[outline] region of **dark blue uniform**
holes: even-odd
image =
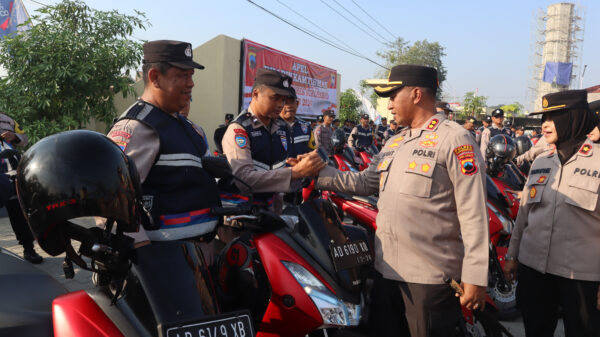
[[[178,115],[173,116],[144,101],[138,101],[118,119],[130,119],[136,120],[152,128],[158,136],[160,143],[159,152],[154,163],[142,185],[144,203],[152,217],[152,222],[145,218],[143,224],[148,236],[152,240],[172,240],[197,236],[213,231],[217,223],[217,218],[209,215],[210,207],[221,205],[215,180],[202,168],[202,158],[207,152],[208,147],[204,139],[185,118]]]
[[[308,153],[312,150],[309,145],[312,129],[309,123],[303,120],[296,118],[296,119],[290,128],[290,140],[289,157],[295,157],[300,154]]]
[[[364,128],[360,125],[358,125],[352,131],[348,140],[348,145],[352,147],[367,147],[373,144],[373,136],[371,128]]]

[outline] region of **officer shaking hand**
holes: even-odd
[[[483,309],[488,276],[489,234],[486,206],[485,169],[482,170],[483,160],[473,138],[468,131],[435,111],[435,97],[438,86],[437,71],[433,68],[415,65],[399,65],[392,68],[388,79],[379,81],[374,89],[379,96],[390,98],[388,107],[397,123],[408,127],[388,140],[366,170],[359,172],[342,172],[330,167],[325,168],[320,172],[315,188],[365,195],[379,192],[377,227],[375,242],[375,267],[378,273],[371,295],[372,301],[369,326],[370,334],[376,336],[454,336],[456,326],[461,324],[461,304],[470,309]],[[458,300],[454,292],[443,280],[447,277],[463,281],[464,293]]]

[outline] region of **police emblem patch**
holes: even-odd
[[[304,134],[306,134],[308,131],[308,125],[304,123],[299,124],[301,125],[301,129]]]
[[[282,135],[280,135],[281,142],[283,147],[284,147],[285,151],[287,151],[288,147],[287,140],[286,136]]]
[[[538,183],[542,183],[546,181],[545,180],[547,179],[547,176],[540,176],[536,182]]]
[[[191,58],[192,56],[192,52],[191,45],[188,45],[185,50],[185,56]]]
[[[536,187],[534,186],[532,187],[531,188],[529,194],[530,199],[536,198],[535,197],[537,193]]]
[[[425,134],[425,138],[429,140],[434,140],[440,137],[435,133],[431,133],[426,135]]]
[[[547,108],[549,104],[547,99],[545,98],[543,98],[542,105],[543,108]]]
[[[235,139],[236,144],[241,148],[246,148],[248,141],[246,136],[242,134],[236,134]]]
[[[588,155],[590,152],[592,148],[591,145],[587,144],[584,144],[581,148],[579,152],[580,153],[584,155]]]
[[[455,148],[453,151],[458,160],[459,160],[461,172],[464,175],[472,175],[477,173],[478,169],[475,163],[475,156],[472,145],[462,145]]]
[[[287,88],[289,87],[289,83],[288,79],[287,79],[283,81],[283,84],[282,82],[283,87]]]

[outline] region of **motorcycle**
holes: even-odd
[[[363,304],[363,284],[373,258],[371,247],[367,243],[366,231],[359,226],[343,225],[329,201],[316,199],[286,208],[282,217],[251,201],[251,192],[249,202],[232,207],[215,208],[211,211],[213,215],[227,216],[227,223],[236,222],[238,226],[239,236],[227,244],[218,260],[216,274],[218,279],[216,283],[220,301],[226,311],[249,309],[258,328],[257,336],[303,336],[325,328],[331,333],[344,333],[344,329],[357,327],[360,322]],[[207,171],[220,173],[219,186],[224,189],[236,178],[231,175],[228,164],[216,158],[208,158],[202,162]]]

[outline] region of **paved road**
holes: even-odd
[[[44,257],[44,263],[35,266],[44,271],[55,278],[69,290],[74,291],[84,289],[89,289],[93,287],[91,280],[91,272],[78,268],[75,264],[75,277],[69,280],[65,279],[62,268],[62,264],[65,254],[55,257],[50,256],[41,250],[36,242],[36,251]],[[0,218],[0,247],[7,249],[22,257],[22,247],[17,242],[7,217],[5,216]],[[515,321],[501,323],[516,337],[525,337],[522,321],[520,319]],[[94,222],[92,218],[81,218],[73,221],[87,227],[93,226]],[[564,337],[562,322],[561,321],[554,337]],[[4,214],[0,211],[0,216]]]

